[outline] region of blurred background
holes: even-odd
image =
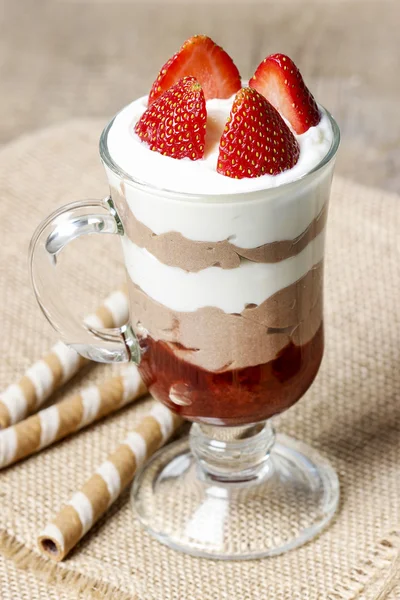
[[[107,120],[124,105],[137,96],[147,93],[161,66],[180,46],[186,38],[196,33],[209,34],[232,55],[244,78],[250,77],[259,62],[270,52],[284,52],[293,58],[318,101],[326,106],[338,120],[343,138],[337,172],[365,184],[400,192],[400,43],[399,38],[400,0],[277,0],[273,2],[261,0],[107,0],[0,0],[0,146],[26,133],[71,119],[90,116]]]
[[[104,195],[106,188],[105,176],[99,164],[99,181],[93,177],[93,158],[86,149],[89,141],[95,157],[96,147],[92,129],[88,140],[82,139],[81,128],[73,120],[91,118],[99,135],[103,125],[123,106],[139,95],[147,94],[160,68],[188,37],[196,33],[208,34],[230,53],[245,79],[250,77],[261,60],[271,52],[284,52],[294,59],[316,99],[331,111],[340,125],[342,138],[336,173],[363,184],[400,193],[400,0],[5,0],[0,1],[0,148],[26,135],[67,122],[73,144],[77,138],[86,153],[87,174],[80,154],[71,157],[70,149],[60,147],[53,164],[54,171],[48,174],[44,150],[33,157],[30,145],[23,173],[10,169],[1,181],[2,235],[0,271],[0,297],[2,336],[0,374],[3,385],[10,383],[50,346],[59,336],[49,328],[34,302],[26,266],[27,247],[35,226],[50,210],[87,194]],[[66,268],[63,289],[69,305],[79,305],[81,313],[87,312],[124,278],[118,239],[95,239],[77,241],[64,258]],[[26,575],[14,574],[0,556],[0,598],[33,598],[31,591],[19,594],[15,580],[23,587]],[[25,197],[28,190],[29,196],[17,212],[10,210],[10,205]],[[94,371],[93,378],[104,379],[110,371],[102,367]],[[61,593],[50,594],[44,586],[39,598],[61,598]],[[75,390],[85,382],[84,374],[75,379]],[[107,262],[107,277],[95,278]],[[62,156],[68,156],[68,165],[62,164]],[[372,522],[371,530],[378,530],[378,523]],[[380,424],[373,413],[371,422]],[[24,147],[15,154],[23,157]]]

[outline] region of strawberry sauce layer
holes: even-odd
[[[315,378],[323,356],[323,324],[311,340],[302,346],[296,346],[291,342],[281,351],[275,359],[267,363],[251,367],[214,373],[208,371],[177,358],[170,346],[161,341],[155,342],[150,336],[141,341],[143,352],[142,360],[139,368],[142,376],[151,394],[175,412],[189,420],[213,424],[233,426],[265,420],[287,409],[303,396]]]

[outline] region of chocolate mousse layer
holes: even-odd
[[[225,269],[232,269],[240,266],[241,259],[247,259],[254,262],[263,263],[275,263],[299,254],[324,228],[326,223],[328,208],[326,203],[319,215],[312,221],[305,231],[295,239],[268,243],[258,247],[248,249],[239,247],[226,240],[218,242],[203,242],[186,239],[180,232],[170,232],[157,235],[142,223],[138,221],[130,209],[124,196],[116,190],[112,190],[112,197],[117,210],[124,225],[125,233],[134,244],[147,250],[161,262],[167,265],[177,267],[190,272],[197,272],[208,267],[215,266]]]
[[[299,346],[306,344],[315,334],[321,325],[323,312],[322,289],[323,264],[321,262],[295,283],[281,290],[259,305],[249,305],[239,314],[227,314],[218,308],[209,306],[190,312],[180,312],[174,311],[150,298],[128,278],[132,323],[139,335],[146,330],[153,340],[166,342],[176,356],[185,361],[214,372],[230,370],[261,364],[271,361],[290,343]]]

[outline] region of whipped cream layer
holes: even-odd
[[[275,263],[258,263],[243,259],[238,268],[225,270],[215,266],[206,268],[198,272],[188,272],[179,268],[163,264],[145,249],[138,246],[125,236],[123,240],[126,267],[131,280],[152,299],[176,312],[190,312],[209,306],[221,309],[225,313],[240,313],[249,305],[259,305],[280,290],[285,288],[302,278],[323,258],[325,231],[323,231],[297,255]]]
[[[239,267],[243,259],[263,263],[275,263],[299,254],[325,228],[328,210],[326,203],[321,212],[299,236],[294,239],[290,239],[268,243],[254,248],[241,248],[227,239],[215,242],[205,241],[192,241],[175,231],[157,234],[137,219],[129,207],[125,198],[115,190],[113,190],[113,198],[119,215],[124,224],[125,235],[138,246],[145,249],[162,263],[191,272],[196,272],[209,267],[220,267],[224,269],[231,269]]]
[[[178,160],[150,150],[149,146],[134,133],[134,126],[147,108],[147,95],[134,101],[123,109],[116,117],[108,133],[107,143],[110,156],[121,169],[136,180],[167,190],[184,193],[217,195],[247,192],[277,187],[300,178],[315,167],[324,157],[331,147],[333,136],[330,120],[321,107],[321,123],[299,136],[292,131],[300,146],[300,156],[296,166],[275,176],[267,174],[256,178],[233,179],[220,174],[216,171],[219,149],[219,141],[232,106],[234,96],[227,100],[215,99],[207,100],[207,125],[205,157],[197,161],[186,159]]]

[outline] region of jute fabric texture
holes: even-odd
[[[268,560],[223,563],[192,558],[165,548],[145,533],[133,515],[126,492],[64,562],[56,565],[40,557],[35,546],[37,533],[110,452],[117,439],[134,426],[153,401],[147,399],[0,473],[0,549],[10,560],[52,581],[51,586],[68,586],[71,596],[147,600],[367,600],[400,597],[397,591],[386,594],[395,573],[397,549],[400,544],[400,316],[398,293],[400,286],[400,199],[397,195],[366,188],[339,178],[334,181],[328,231],[326,282],[326,350],[322,368],[313,387],[296,406],[276,420],[276,428],[316,446],[330,458],[339,475],[342,491],[340,509],[334,522],[317,540],[291,553]],[[103,197],[108,191],[96,149],[103,122],[81,119],[20,138],[0,150],[1,229],[0,296],[1,347],[0,382],[3,389],[58,340],[36,306],[29,284],[26,259],[29,240],[37,223],[53,209],[80,198]],[[61,263],[64,275],[58,286],[72,308],[77,307],[83,315],[97,306],[100,301],[123,281],[124,273],[118,241],[105,236],[75,243]],[[75,378],[57,398],[91,382],[98,382],[121,369],[102,365],[90,367]],[[25,583],[33,576],[23,573],[20,581]]]

